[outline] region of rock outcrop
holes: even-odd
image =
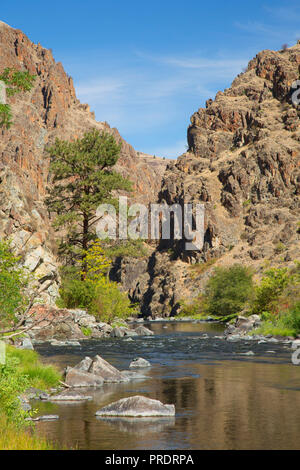
[[[108,416],[115,417],[113,416],[128,417],[147,417],[154,416],[152,417],[163,416],[175,416],[175,405],[165,405],[159,401],[151,399],[146,397],[140,396],[132,396],[134,397],[125,398],[118,401],[110,404],[104,407],[96,412],[96,416]]]
[[[133,298],[141,302],[143,315],[152,317],[174,315],[179,310],[179,299],[192,299],[203,291],[205,284],[215,265],[242,263],[253,266],[259,277],[265,264],[272,266],[293,266],[293,261],[300,258],[300,107],[293,104],[291,99],[293,82],[299,78],[300,56],[300,43],[292,47],[278,52],[266,50],[259,53],[249,64],[245,72],[241,73],[224,92],[218,92],[214,100],[208,100],[205,108],[200,108],[191,118],[191,123],[188,129],[188,151],[169,164],[163,178],[159,201],[166,204],[202,203],[205,208],[205,232],[203,249],[198,251],[186,251],[183,241],[166,241],[147,259],[131,264],[129,260],[124,260],[116,276],[126,287]]]
[[[207,101],[206,106],[193,114],[188,131],[188,151],[172,162],[140,154],[121,138],[117,130],[112,128],[105,122],[97,122],[88,105],[80,103],[76,96],[72,80],[64,71],[62,64],[56,63],[50,51],[32,43],[22,32],[0,22],[0,72],[6,67],[27,70],[37,77],[32,91],[9,98],[13,113],[14,124],[10,130],[1,130],[0,151],[0,236],[10,237],[25,265],[35,274],[44,290],[42,297],[45,303],[53,304],[57,295],[59,282],[55,235],[52,230],[49,216],[43,202],[49,182],[49,162],[44,148],[52,144],[56,138],[73,139],[93,128],[110,132],[123,144],[117,168],[134,182],[134,191],[129,197],[136,202],[201,203],[205,204],[205,233],[203,250],[186,252],[183,241],[165,241],[158,247],[152,246],[152,254],[140,260],[117,259],[111,276],[122,284],[132,300],[139,302],[144,316],[165,317],[176,314],[180,307],[179,301],[184,298],[192,299],[201,292],[215,265],[227,265],[236,262],[252,265],[259,277],[263,264],[289,266],[299,257],[300,181],[300,108],[291,101],[293,82],[299,78],[300,56],[300,44],[281,51],[261,51],[249,64],[246,70],[237,77],[229,88]],[[191,270],[190,266],[196,263],[204,268]]]
[[[65,72],[61,63],[55,62],[51,51],[31,42],[23,32],[0,22],[0,73],[8,66],[20,70],[26,70],[37,77],[32,92],[23,93],[9,98],[13,116],[13,126],[8,130],[1,129],[0,150],[0,237],[9,237],[19,254],[23,256],[23,262],[37,277],[44,291],[41,297],[46,303],[54,304],[58,291],[59,280],[57,268],[58,264],[56,256],[56,240],[46,208],[43,202],[49,181],[49,160],[44,148],[52,144],[56,138],[67,139],[74,139],[81,136],[84,132],[94,128],[111,133],[122,143],[121,155],[117,165],[118,170],[133,181],[134,190],[130,197],[136,201],[146,203],[157,200],[161,179],[167,163],[164,159],[138,154],[128,143],[123,140],[116,129],[111,129],[107,122],[97,122],[88,105],[80,103],[76,96],[72,78]]]
[[[124,374],[102,358],[98,355],[92,359],[88,357],[84,358],[81,362],[74,367],[67,367],[66,372],[65,383],[70,387],[98,387],[103,385],[103,383],[117,383],[126,382],[129,380],[128,376]]]

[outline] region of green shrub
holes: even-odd
[[[17,368],[19,363],[17,359],[11,358],[7,358],[6,363],[1,365],[0,366],[0,413],[6,416],[7,420],[14,423],[17,426],[24,424],[24,420],[29,414],[22,410],[20,400],[18,396],[28,388],[30,384],[28,377],[26,375],[19,373]]]
[[[203,311],[203,297],[204,296],[200,295],[191,301],[193,302],[187,302],[186,300],[182,300],[179,302],[181,307],[178,317],[188,317],[196,319],[201,317],[202,318],[206,316],[206,315]]]
[[[213,275],[209,280],[206,288],[204,298],[206,306],[205,310],[209,314],[215,316],[230,316],[240,313],[246,305],[253,297],[254,290],[252,276],[252,271],[241,265],[236,264],[227,268],[217,267]]]
[[[92,303],[96,296],[96,286],[91,283],[86,282],[79,279],[67,279],[62,281],[62,285],[59,291],[60,296],[57,301],[57,306],[61,308],[67,308],[72,309],[76,308],[87,309],[89,310]]]
[[[88,327],[81,327],[81,330],[83,334],[87,337],[90,337],[92,334],[92,329]]]
[[[260,314],[262,312],[276,313],[278,310],[278,303],[281,296],[291,280],[288,272],[286,268],[272,268],[266,272],[259,285],[255,289],[255,298],[252,309],[252,313],[256,313]]]
[[[300,301],[298,301],[293,305],[295,306],[291,307],[284,315],[283,314],[281,320],[285,326],[294,330],[295,334],[300,334]]]
[[[115,318],[125,319],[136,313],[135,307],[131,303],[127,295],[119,290],[118,285],[105,279],[97,283],[75,279],[71,280],[69,279],[63,283],[60,292],[60,297],[56,304],[61,308],[82,308],[87,310],[91,314],[95,316],[98,321],[110,322]]]
[[[260,327],[252,331],[248,334],[253,335],[261,335],[284,336],[288,336],[290,337],[295,336],[295,332],[293,329],[285,327],[284,325],[271,322],[272,321],[267,321],[262,323]]]
[[[107,258],[113,259],[119,257],[124,257],[141,258],[146,257],[149,253],[146,244],[141,239],[135,240],[130,240],[123,241],[119,241],[115,244],[110,243],[110,244],[105,246],[104,251]]]
[[[111,322],[115,319],[126,319],[136,313],[136,307],[132,305],[126,293],[120,291],[116,282],[105,281],[107,282],[99,283],[96,289],[96,295],[90,306],[89,311],[92,314],[99,320],[106,322]]]
[[[21,71],[10,68],[6,68],[0,75],[0,81],[4,82],[6,86],[6,92],[7,96],[12,96],[17,93],[30,91],[32,88],[36,77],[32,75],[27,71]],[[13,125],[12,118],[11,106],[8,104],[0,103],[0,128],[2,127],[8,129]]]
[[[0,326],[5,327],[15,321],[17,311],[21,312],[25,306],[27,300],[25,294],[25,289],[28,284],[29,279],[28,274],[24,268],[20,267],[20,258],[14,255],[9,242],[0,240]]]
[[[6,357],[8,361],[11,360],[15,361],[16,367],[16,372],[26,377],[30,382],[30,386],[47,390],[46,389],[50,387],[56,387],[61,379],[61,375],[55,366],[49,365],[45,365],[41,363],[38,353],[35,351],[18,349],[11,346],[6,346]]]

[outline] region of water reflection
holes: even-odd
[[[164,429],[168,427],[175,426],[175,417],[155,418],[143,418],[145,417],[135,418],[100,417],[96,417],[96,419],[101,421],[112,426],[114,429],[113,431],[117,430],[118,432],[129,433],[132,435],[143,436],[150,433],[161,433]]]
[[[69,351],[67,357],[60,353],[57,357],[52,351],[43,350],[48,359],[64,366],[72,360],[73,365],[86,355],[95,351],[120,368],[127,368],[132,357],[141,356],[151,361],[153,365],[146,374],[146,378],[122,384],[106,384],[101,390],[85,390],[85,394],[94,396],[92,401],[70,405],[62,404],[51,404],[51,411],[47,403],[38,403],[39,413],[49,412],[60,415],[58,422],[37,422],[37,430],[66,447],[90,449],[299,449],[300,427],[300,368],[290,364],[290,352],[281,345],[271,345],[276,354],[268,354],[269,345],[228,344],[213,337],[220,332],[215,325],[207,325],[169,324],[167,330],[156,324],[151,326],[158,334],[146,341],[139,339],[124,346],[121,340],[95,344],[87,343],[73,354]],[[175,403],[176,417],[168,421],[139,419],[96,418],[95,413],[102,407],[114,401],[138,394],[167,403]],[[242,357],[237,354],[251,349],[256,353],[254,357]],[[198,340],[205,331],[209,335],[208,339]],[[157,344],[162,344],[162,348],[156,348]]]

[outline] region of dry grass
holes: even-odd
[[[4,417],[0,417],[0,450],[56,450],[55,446],[49,442],[45,439],[36,435],[34,429],[30,428],[18,428],[13,425],[8,423]]]
[[[190,275],[193,279],[194,278],[202,274],[217,262],[217,258],[212,258],[205,263],[197,263],[193,265],[189,266]]]

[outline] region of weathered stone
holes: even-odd
[[[74,369],[77,369],[82,371],[87,372],[89,371],[93,362],[93,360],[89,357],[85,357],[82,361],[75,366],[74,365]]]
[[[123,331],[124,330],[118,327],[116,327],[110,332],[110,336],[116,338],[123,338],[121,337],[125,336],[125,332]]]
[[[127,381],[127,378],[117,369],[102,358],[97,355],[93,360],[93,362],[89,370],[89,372],[101,378],[105,382],[122,382]]]
[[[296,349],[300,348],[300,339],[297,339],[293,341],[291,347],[293,348],[291,349]]]
[[[96,416],[129,416],[136,417],[159,416],[175,416],[175,405],[165,405],[159,401],[151,399],[146,397],[140,396],[134,396],[129,398],[125,398],[106,406],[100,410],[96,412]]]
[[[140,336],[150,336],[154,335],[153,331],[152,331],[145,327],[141,325],[141,326],[136,327],[134,331]]]
[[[69,368],[67,371],[66,377],[65,379],[65,383],[71,387],[100,387],[102,386],[104,381],[103,378],[98,375],[73,368]]]
[[[151,366],[150,362],[142,358],[136,358],[130,363],[129,367],[132,368],[140,368],[151,367]]]
[[[34,421],[32,422],[41,421],[51,421],[59,419],[59,415],[42,415],[34,418],[32,417],[26,418],[26,421]]]
[[[50,397],[50,401],[62,402],[79,401],[83,401],[92,400],[92,396],[76,394],[68,392],[69,393],[64,393],[57,395],[52,396]]]
[[[34,350],[34,348],[32,342],[29,338],[23,338],[22,341],[21,346],[18,347],[21,349]]]

